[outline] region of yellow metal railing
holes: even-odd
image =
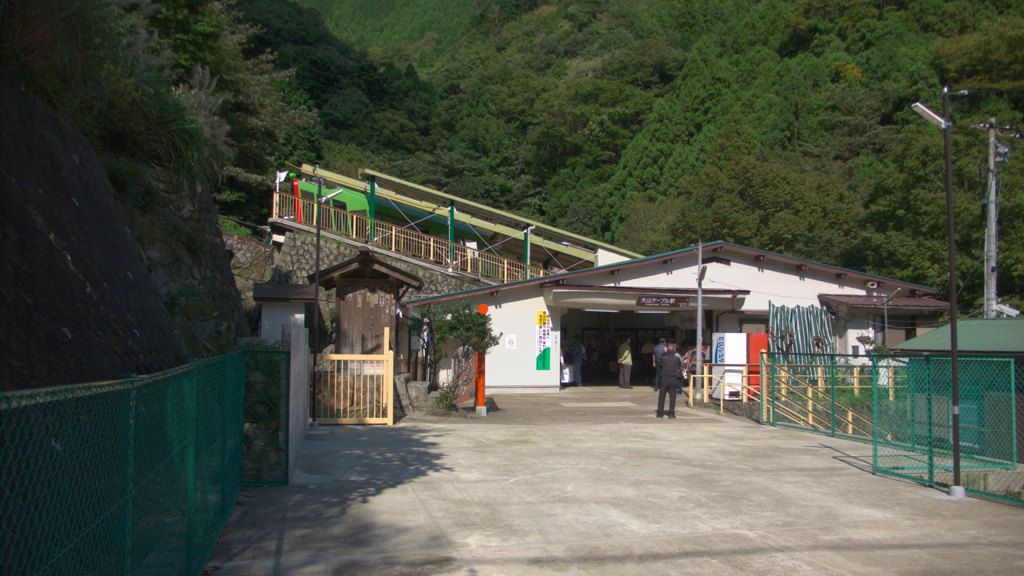
[[[872,391],[872,373],[865,371],[870,365],[847,363],[837,363],[827,366],[816,363],[773,363],[770,355],[762,352],[764,373],[761,379],[761,389],[767,401],[762,402],[762,422],[774,422],[778,416],[793,424],[813,430],[845,434],[851,436],[872,437],[874,427],[871,413],[845,403],[852,402],[859,407],[865,401],[870,406]],[[887,391],[890,401],[894,400],[897,389],[905,386],[904,379],[890,367],[882,367],[874,376]],[[877,433],[892,437],[887,431],[878,429]],[[864,392],[864,400],[859,399]]]
[[[435,262],[452,270],[498,280],[504,283],[546,276],[552,273],[540,268],[474,249],[415,231],[328,206],[321,206],[320,225],[322,229],[343,235],[365,243],[371,244],[396,252]],[[315,202],[311,199],[280,193],[274,193],[273,218],[289,220],[308,225],[314,225]]]
[[[327,354],[322,356],[320,365],[316,371],[317,384],[315,392],[318,396],[315,406],[315,415],[318,422],[325,424],[393,424],[393,355],[389,352],[383,355],[347,355]]]

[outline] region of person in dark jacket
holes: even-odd
[[[657,390],[659,386],[661,374],[661,359],[665,352],[666,342],[666,338],[662,337],[659,342],[655,347],[653,353],[653,366],[655,369],[655,376],[652,385],[652,389]]]
[[[661,359],[662,366],[660,378],[658,385],[658,403],[656,415],[660,418],[666,415],[670,418],[675,418],[675,407],[679,384],[679,380],[682,374],[682,358],[676,354],[676,346],[672,343],[668,343]],[[667,413],[664,409],[666,393],[669,397],[669,408]]]

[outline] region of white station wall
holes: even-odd
[[[471,299],[470,303],[474,311],[481,304],[486,304],[492,321],[492,331],[502,334],[499,344],[487,353],[485,378],[487,393],[540,392],[558,391],[559,387],[560,318],[564,310],[556,308],[548,309],[539,289],[528,289],[511,291],[494,296],[483,294]],[[538,335],[537,310],[544,310],[551,319],[550,359],[549,368],[545,370],[537,370],[537,341]]]
[[[559,390],[559,367],[560,331],[564,321],[570,338],[590,323],[590,314],[560,306],[547,306],[544,297],[544,289],[537,285],[505,287],[496,295],[485,293],[473,297],[470,302],[474,309],[482,303],[488,306],[494,332],[502,332],[502,341],[488,353],[486,370],[487,388],[493,392],[526,392]],[[753,255],[726,251],[718,253],[705,252],[705,258],[724,258],[730,263],[709,262],[703,288],[714,290],[750,290],[749,296],[735,298],[736,309],[766,315],[770,304],[790,306],[819,306],[819,294],[888,295],[887,291],[867,288],[860,279],[837,277],[834,271],[809,269],[800,271],[796,264],[769,261],[756,263]],[[695,289],[698,267],[695,255],[685,261],[677,257],[670,263],[655,259],[642,265],[624,268],[616,275],[606,272],[580,277],[578,285],[630,287],[657,293],[658,288]],[[551,361],[548,370],[537,370],[537,310],[545,310],[551,318]],[[755,319],[760,317],[729,312],[719,317],[718,332],[739,332],[741,319]],[[855,338],[871,330],[864,319],[852,317],[848,322],[846,337],[847,346],[856,344]],[[732,297],[705,296],[705,307],[717,315],[733,307]],[[652,325],[665,321],[659,315],[643,319]],[[696,310],[696,297],[691,297],[689,310]],[[617,323],[624,328],[641,328]]]

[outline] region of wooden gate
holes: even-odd
[[[393,401],[394,381],[393,352],[389,350],[382,354],[325,354],[316,373],[317,382],[316,389],[317,398],[315,415],[318,422],[324,424],[393,424]],[[389,332],[385,328],[385,343]]]

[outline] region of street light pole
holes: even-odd
[[[701,389],[704,390],[706,384],[703,379],[703,362],[704,358],[703,351],[703,300],[702,283],[706,269],[703,264],[702,253],[702,240],[698,240],[698,266],[697,289],[698,300],[697,311],[697,324],[696,351],[696,376],[701,377]]]
[[[951,144],[951,128],[949,104],[949,86],[944,86],[943,91],[943,117],[945,121],[944,137],[947,203],[947,228],[948,236],[947,245],[948,257],[950,304],[949,308],[951,317],[950,328],[952,419],[953,465],[953,484],[950,488],[950,496],[962,497],[966,494],[961,482],[960,405],[958,378],[957,284],[956,279],[955,248],[955,223]]]
[[[315,271],[314,291],[315,297],[315,307],[313,315],[314,321],[313,390],[312,427],[318,427],[316,404],[317,393],[317,376],[319,352],[319,327],[320,299],[319,294],[321,238],[320,215],[320,198],[324,181],[322,177],[317,177],[317,192],[315,200],[314,215],[316,230]]]
[[[943,115],[940,117],[919,102],[912,105],[913,110],[924,118],[944,130],[944,138],[947,208],[947,234],[949,303],[950,323],[951,391],[953,462],[953,483],[950,487],[950,496],[956,498],[964,498],[965,490],[961,483],[960,432],[960,405],[958,375],[957,308],[957,291],[955,257],[955,223],[951,147],[951,127],[949,105],[949,87],[945,86],[942,91],[943,103]]]

